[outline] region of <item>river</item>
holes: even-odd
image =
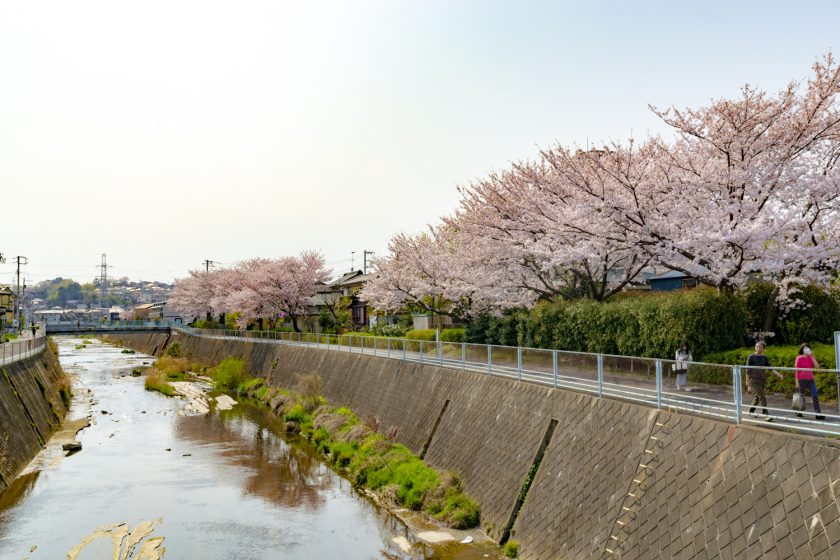
[[[69,419],[91,418],[91,425],[77,434],[83,450],[66,457],[52,444],[0,497],[0,559],[62,559],[77,553],[78,560],[98,558],[158,558],[165,547],[165,558],[184,559],[456,558],[485,557],[488,549],[480,547],[441,556],[439,551],[416,541],[402,522],[357,493],[348,482],[329,469],[307,445],[286,441],[274,416],[241,404],[231,410],[194,416],[179,414],[186,402],[144,390],[143,378],[128,375],[133,368],[153,360],[146,355],[121,353],[121,349],[93,340],[80,350],[81,338],[57,338],[61,364],[73,377],[74,397]],[[115,541],[119,552],[112,556]],[[136,540],[133,552],[127,546]]]

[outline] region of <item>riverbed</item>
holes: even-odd
[[[351,485],[325,465],[311,447],[286,440],[278,422],[262,410],[239,404],[231,410],[184,416],[185,400],[168,398],[144,389],[143,378],[130,375],[132,370],[154,361],[150,356],[122,353],[120,349],[91,339],[57,338],[61,364],[73,377],[74,397],[69,418],[73,433],[83,449],[67,457],[53,442],[0,497],[0,559],[182,559],[389,558],[486,558],[488,549],[464,547],[450,556],[417,541],[400,520],[355,491]]]

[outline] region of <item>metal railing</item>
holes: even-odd
[[[182,323],[178,323],[167,321],[49,321],[42,323],[48,332],[59,332],[63,334],[71,332],[109,331],[132,330],[140,330],[144,329],[153,330],[158,330],[169,329]]]
[[[39,334],[34,338],[17,339],[0,344],[0,365],[7,365],[39,354],[45,350],[46,346],[46,338],[42,329]]]
[[[457,369],[587,393],[600,397],[620,399],[658,408],[688,412],[734,423],[747,423],[827,435],[840,435],[840,409],[830,414],[824,409],[819,420],[813,412],[798,417],[790,408],[790,395],[768,395],[770,417],[749,415],[750,397],[746,388],[746,368],[741,366],[688,362],[688,390],[677,390],[672,373],[676,362],[671,360],[545,349],[369,336],[283,332],[198,329],[178,324],[171,327],[190,335],[222,339],[245,339],[253,342],[290,344],[347,352]],[[815,370],[815,378],[829,376],[840,392],[840,377],[837,370]],[[792,375],[794,368],[777,367],[772,369]]]

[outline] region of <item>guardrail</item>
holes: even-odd
[[[38,336],[34,338],[19,339],[10,341],[0,344],[0,365],[7,365],[39,354],[45,350],[46,346],[46,338],[43,332]]]
[[[750,400],[745,383],[747,367],[696,362],[688,363],[688,390],[677,390],[671,375],[677,362],[673,360],[495,345],[414,340],[401,338],[264,331],[243,331],[198,329],[178,324],[170,327],[191,335],[224,339],[244,339],[258,343],[277,343],[313,347],[452,368],[587,393],[600,397],[616,398],[658,408],[688,412],[734,423],[747,423],[826,435],[840,435],[840,410],[830,414],[824,409],[819,420],[813,411],[798,417],[790,408],[790,395],[768,395],[768,416],[758,416],[749,412]],[[813,375],[824,382],[828,375],[840,393],[840,372],[836,370],[816,370]],[[772,368],[792,376],[794,368]],[[727,380],[727,383],[709,383],[708,380]]]

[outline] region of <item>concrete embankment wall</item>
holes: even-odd
[[[52,432],[58,428],[66,412],[65,407],[59,393],[59,387],[65,378],[56,356],[49,347],[40,355],[0,367],[0,491],[1,493],[41,449]]]
[[[297,374],[317,373],[323,380],[325,396],[336,405],[346,405],[363,417],[376,417],[382,431],[396,429],[396,438],[418,452],[427,449],[425,459],[435,467],[460,471],[468,492],[482,504],[482,526],[497,540],[511,520],[522,484],[543,444],[544,454],[532,485],[512,527],[513,538],[520,543],[523,558],[840,558],[840,449],[831,441],[725,424],[711,420],[456,370],[312,348],[177,336],[189,357],[214,363],[228,356],[244,357],[252,374],[266,377],[273,386],[292,387]],[[167,335],[125,335],[126,344],[148,352],[163,349]]]

